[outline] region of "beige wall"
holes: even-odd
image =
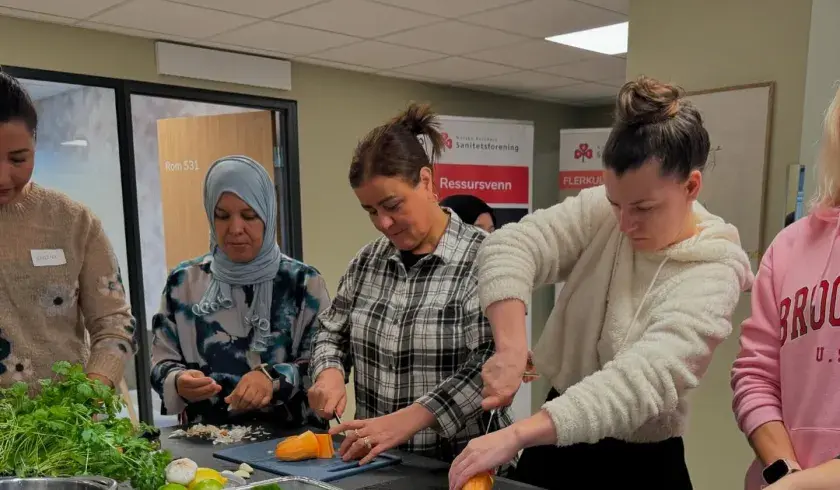
[[[765,237],[772,238],[782,227],[785,202],[786,166],[799,160],[811,3],[805,0],[667,0],[632,0],[630,10],[630,32],[627,74],[631,77],[643,74],[678,83],[688,90],[695,90],[769,81],[776,81],[776,91],[766,204]],[[752,457],[751,451],[735,424],[730,407],[729,368],[737,352],[737,336],[733,335],[718,351],[707,376],[693,397],[692,412],[687,438],[688,461],[695,487],[700,490],[741,489],[745,470]],[[734,319],[736,327],[749,312],[747,294]],[[745,205],[733,195],[733,205]]]
[[[395,79],[301,64],[293,64],[293,91],[287,92],[156,75],[153,40],[124,36],[63,26],[0,17],[0,64],[252,94],[298,101],[304,259],[321,269],[332,291],[354,252],[377,235],[346,184],[346,170],[355,144],[367,131],[394,115],[410,101],[430,102],[442,114],[535,121],[534,201],[538,208],[556,203],[559,129],[577,126],[580,120],[588,118],[590,110]],[[533,322],[536,338],[552,306],[551,290],[536,293],[533,309]],[[535,390],[535,399],[540,402],[541,390]]]

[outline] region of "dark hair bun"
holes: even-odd
[[[436,118],[436,114],[431,109],[430,105],[424,104],[412,103],[392,121],[392,124],[401,126],[407,129],[414,135],[428,135],[431,130],[437,131],[439,127],[439,123]]]
[[[684,94],[681,88],[647,77],[641,77],[636,80],[625,83],[618,95],[616,103],[616,123],[626,125],[633,125],[652,124],[662,122],[672,118],[678,114],[683,104],[681,100]]]

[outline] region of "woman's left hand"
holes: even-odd
[[[521,448],[517,435],[512,429],[506,428],[472,440],[451,465],[449,475],[449,490],[460,490],[471,477],[487,471],[491,471],[500,466],[511,461]]]
[[[330,434],[334,435],[345,432],[345,439],[338,450],[344,461],[361,459],[360,465],[367,464],[383,452],[406,442],[417,432],[422,429],[427,418],[433,420],[431,413],[420,405],[413,405],[388,415],[370,419],[348,421],[330,429]]]
[[[256,410],[263,408],[269,405],[273,397],[273,383],[265,374],[259,371],[252,371],[242,377],[234,390],[224,401],[229,404],[230,410],[241,412]]]

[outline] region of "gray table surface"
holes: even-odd
[[[396,465],[372,470],[328,483],[345,490],[363,490],[373,486],[395,490],[447,490],[449,465],[439,461],[399,451],[390,451],[402,458],[402,462]],[[170,451],[174,458],[189,457],[201,467],[210,467],[220,471],[237,469],[237,465],[213,457],[214,452],[232,445],[214,445],[208,441],[183,438],[168,438],[173,429],[162,429],[161,440],[161,447]],[[534,490],[538,488],[503,478],[497,478],[493,490]],[[262,440],[292,435],[303,432],[305,428],[292,431],[276,431],[264,425],[263,429],[272,434]],[[277,477],[276,475],[256,470],[251,481],[261,481]]]

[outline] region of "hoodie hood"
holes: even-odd
[[[742,291],[747,291],[752,287],[754,276],[748,254],[742,248],[738,230],[734,225],[727,223],[721,218],[709,212],[699,202],[695,202],[694,207],[695,218],[699,232],[693,237],[658,252],[666,259],[678,262],[707,262],[724,263],[735,271],[740,282]]]

